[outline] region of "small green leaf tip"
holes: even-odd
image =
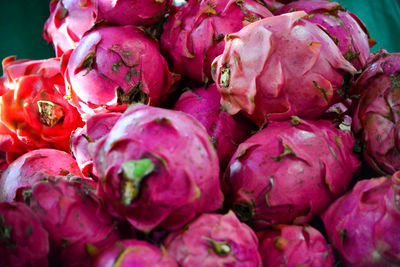
[[[226,256],[230,254],[232,250],[228,242],[224,241],[216,241],[210,238],[203,236],[203,238],[211,244],[215,253],[220,256]]]

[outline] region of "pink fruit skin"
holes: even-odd
[[[354,137],[350,131],[336,129],[330,121],[311,121],[295,118],[290,121],[272,122],[264,129],[257,133],[241,144],[233,156],[224,176],[224,192],[227,192],[226,197],[241,220],[247,222],[255,229],[260,229],[275,224],[291,223],[298,224],[306,223],[321,212],[338,197],[344,194],[354,174],[361,165],[352,150],[354,143]]]
[[[357,80],[354,89],[354,94],[360,95],[355,104],[355,110],[353,116],[353,131],[360,136],[363,144],[363,153],[365,161],[380,174],[392,174],[400,169],[400,119],[399,115],[400,111],[400,53],[389,53],[384,50],[380,50],[374,55],[368,61],[363,72]]]
[[[240,114],[232,116],[225,111],[221,109],[220,101],[221,97],[217,89],[215,84],[211,84],[208,88],[197,88],[183,93],[175,105],[174,109],[177,110],[182,111],[195,117],[206,129],[212,140],[217,152],[220,163],[221,170],[225,169],[237,147],[241,143],[250,136],[255,127],[249,120]]]
[[[38,267],[48,267],[47,255],[49,252],[49,244],[48,233],[43,227],[38,217],[23,203],[14,203],[0,202],[0,266],[27,267],[25,266]]]
[[[400,219],[400,172],[395,172],[391,179],[387,177],[375,178],[359,181],[352,190],[345,195],[335,201],[321,216],[323,221],[328,235],[333,245],[338,251],[347,266],[376,266],[383,267],[400,265],[400,233],[399,229]]]
[[[129,104],[138,102],[153,105],[158,105],[169,92],[171,86],[174,81],[172,75],[169,71],[167,63],[158,50],[158,44],[156,40],[146,36],[144,30],[135,26],[119,26],[117,27],[98,27],[85,34],[78,46],[72,53],[67,65],[65,75],[67,90],[67,94],[71,104],[77,107],[81,114],[85,114],[85,120],[89,116],[99,113],[104,113],[114,111],[124,111]]]
[[[92,253],[103,250],[110,246],[119,239],[119,235],[110,216],[103,208],[100,200],[94,193],[94,189],[91,183],[87,183],[78,179],[68,181],[60,177],[51,177],[46,181],[42,181],[35,184],[32,188],[32,193],[27,198],[31,208],[39,217],[45,229],[48,231],[50,239],[50,251],[52,262],[57,266],[91,266],[91,259]],[[25,195],[29,195],[28,191]]]
[[[0,201],[12,202],[16,200],[21,200],[21,190],[31,187],[45,177],[74,175],[81,176],[81,173],[75,160],[67,153],[63,151],[52,149],[38,149],[27,153],[26,153],[17,159],[2,173],[0,181]]]
[[[256,20],[263,18],[272,16],[272,13],[264,6],[256,1],[252,0],[237,1],[235,0],[222,0],[210,1],[208,0],[196,1],[189,0],[188,3],[180,7],[177,12],[170,16],[164,26],[164,31],[161,38],[161,45],[163,50],[173,67],[173,71],[186,76],[199,82],[206,82],[211,80],[211,71],[210,66],[214,58],[223,52],[224,46],[223,36],[227,34],[238,31],[244,26]]]
[[[125,240],[117,241],[113,246],[102,252],[97,256],[95,261],[93,267],[116,266],[123,267],[129,267],[133,266],[138,267],[178,267],[177,263],[172,257],[168,255],[165,249],[161,249],[145,241],[131,239]]]
[[[98,175],[96,170],[93,165],[93,160],[89,153],[88,146],[90,142],[94,142],[104,136],[108,134],[116,122],[122,115],[122,113],[111,112],[113,113],[103,113],[95,115],[91,117],[87,120],[86,124],[83,128],[79,128],[72,133],[71,138],[71,151],[76,160],[80,170],[85,177],[90,177],[98,181]]]
[[[6,170],[9,164],[7,162],[6,157],[6,153],[0,150],[0,174],[5,170]],[[1,176],[0,178],[1,180]]]
[[[310,226],[284,225],[274,225],[272,228],[261,232],[256,232],[260,242],[259,250],[263,261],[263,266],[285,266],[292,267],[299,266],[322,267],[326,267],[333,266],[334,262],[335,262],[331,246],[327,244],[327,242],[321,233],[317,230]]]
[[[285,120],[295,115],[310,119],[317,119],[333,104],[340,101],[339,90],[345,82],[344,75],[350,75],[356,71],[349,61],[344,59],[339,50],[331,38],[317,26],[307,20],[301,19],[307,16],[305,12],[299,11],[263,19],[246,26],[237,33],[230,34],[225,37],[225,48],[223,54],[216,57],[212,64],[212,75],[222,96],[221,104],[227,109],[228,113],[233,114],[241,111],[260,127],[269,120]]]
[[[224,215],[216,214],[204,214],[188,225],[185,229],[170,233],[163,242],[169,254],[176,259],[179,265],[183,267],[196,266],[210,267],[221,266],[262,267],[262,261],[258,249],[258,241],[256,236],[252,229],[238,220],[234,213],[231,211]],[[216,245],[218,248],[213,247],[213,242],[220,242],[220,245]],[[221,245],[226,249],[221,254]]]
[[[181,227],[201,213],[213,211],[221,207],[223,198],[219,181],[219,166],[216,152],[204,127],[191,116],[181,112],[137,104],[130,107],[116,123],[109,135],[90,145],[89,150],[92,156],[99,175],[98,194],[103,198],[108,210],[113,216],[128,220],[138,230],[148,232],[156,228],[160,230],[175,230]],[[127,164],[134,161],[147,161],[148,166],[152,165],[153,169],[147,168],[149,172],[140,176],[138,180],[138,184],[134,184],[134,178],[130,178],[131,173],[122,168]]]
[[[366,27],[358,17],[352,13],[342,8],[342,7],[339,3],[320,0],[303,0],[290,3],[277,10],[273,14],[278,15],[290,12],[291,10],[300,11],[305,11],[309,16],[305,19],[323,28],[334,39],[342,54],[347,60],[351,62],[356,69],[359,70],[364,66],[370,54],[369,37],[368,31]]]

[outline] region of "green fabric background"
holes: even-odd
[[[38,59],[52,57],[54,56],[52,46],[46,43],[41,36],[43,25],[49,14],[49,0],[0,0],[0,10],[2,15],[0,17],[0,59],[10,55],[17,55],[18,59],[27,58]],[[338,0],[345,7],[360,17],[367,26],[370,31],[371,36],[378,42],[372,50],[373,52],[382,47],[386,49],[390,52],[400,52],[400,8],[398,4],[399,0]]]

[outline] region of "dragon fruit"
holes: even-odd
[[[108,134],[116,122],[122,115],[122,113],[111,112],[113,113],[103,113],[95,115],[91,117],[87,120],[86,124],[83,128],[79,128],[72,133],[70,143],[71,141],[71,151],[77,162],[79,168],[86,177],[90,177],[98,181],[98,176],[96,168],[93,165],[93,160],[89,153],[88,148],[89,143],[94,142],[104,136]]]
[[[211,137],[220,162],[221,170],[224,170],[236,149],[238,145],[250,136],[253,129],[252,123],[240,114],[233,116],[221,109],[220,102],[221,97],[214,83],[207,87],[209,88],[199,88],[183,93],[175,105],[174,109],[177,110],[182,111],[193,116],[201,122]]]
[[[105,211],[102,206],[100,199],[94,194],[95,188],[89,183],[85,182],[78,177],[70,180],[66,180],[62,177],[50,177],[37,183],[30,189],[25,189],[23,193],[25,200],[40,219],[44,227],[49,232],[50,246],[50,255],[53,266],[90,266],[92,257],[96,256],[96,254],[110,246],[119,239],[119,235],[110,216]]]
[[[113,246],[102,252],[97,257],[94,263],[93,267],[115,266],[124,267],[128,267],[132,266],[139,267],[178,267],[178,265],[172,257],[168,255],[165,249],[160,250],[159,248],[145,241],[138,240],[132,239],[117,241]]]
[[[321,27],[336,43],[345,59],[351,62],[356,69],[359,70],[364,66],[370,54],[370,41],[373,45],[373,41],[369,36],[367,28],[357,16],[343,8],[339,3],[321,0],[300,0],[288,4],[277,10],[274,14],[279,15],[295,10],[296,11],[305,11],[310,15],[305,19]]]
[[[272,16],[272,14],[265,6],[254,0],[217,0],[213,1],[209,0],[204,0],[200,1],[190,1],[186,4],[180,7],[176,13],[168,17],[167,21],[164,25],[164,31],[161,37],[161,46],[173,67],[173,71],[184,75],[199,82],[206,82],[211,80],[211,71],[210,66],[214,58],[223,52],[224,44],[223,39],[226,34],[240,30],[243,26],[259,19]]]
[[[43,227],[38,217],[23,203],[14,203],[0,202],[0,266],[4,266],[23,267],[27,266],[36,267],[44,267],[48,266],[47,255],[49,252],[49,244],[48,233]]]
[[[6,153],[0,150],[0,174],[5,170],[6,170],[9,164],[7,162],[6,157]]]
[[[75,160],[67,153],[59,150],[51,149],[39,149],[26,153],[14,161],[1,176],[0,183],[0,201],[4,201],[11,202],[15,200],[22,200],[23,198],[22,193],[25,188],[30,188],[44,177],[55,176],[62,176],[73,175],[80,176],[81,173]]]
[[[137,229],[144,232],[149,232],[156,228],[162,230],[175,230],[181,227],[201,213],[213,211],[221,207],[223,198],[219,180],[219,167],[217,155],[205,128],[191,116],[181,112],[137,104],[130,107],[117,122],[108,135],[93,144],[89,144],[89,150],[92,156],[99,175],[98,194],[103,197],[109,211],[113,216],[127,220]]]
[[[321,216],[323,221],[328,235],[333,245],[339,252],[347,266],[400,266],[400,232],[399,228],[400,222],[400,172],[395,172],[391,179],[387,177],[375,178],[359,181],[355,186],[352,191],[335,201]]]
[[[14,56],[3,59],[3,66],[4,74],[3,78],[4,86],[8,88],[8,91],[0,97],[0,121],[5,129],[0,129],[0,149],[5,152],[24,153],[35,148],[40,148],[44,147],[60,149],[69,152],[69,138],[72,131],[78,127],[83,125],[80,115],[76,109],[67,102],[64,98],[63,92],[65,92],[64,80],[60,72],[60,59],[54,58],[43,60],[16,60]]]
[[[248,223],[256,230],[274,224],[283,224],[290,223],[299,224],[306,223],[321,212],[338,197],[345,193],[354,173],[358,170],[360,164],[352,149],[355,139],[349,130],[340,130],[334,127],[331,121],[307,121],[294,116],[292,121],[272,122],[264,129],[254,135],[240,145],[232,158],[224,177],[224,189],[229,204],[241,220]]]
[[[166,97],[174,80],[165,60],[160,54],[156,40],[152,39],[145,34],[144,30],[135,26],[120,26],[118,27],[98,27],[89,32],[84,36],[76,49],[72,52],[67,65],[65,74],[68,98],[71,104],[77,107],[81,114],[91,115],[113,111],[124,111],[128,105],[135,103],[144,103],[152,105],[157,105]]]
[[[347,80],[356,70],[351,63],[344,59],[335,43],[322,29],[310,22],[303,19],[307,15],[304,11],[300,11],[263,19],[246,26],[237,33],[230,34],[225,37],[225,48],[223,54],[215,58],[212,64],[212,75],[222,96],[221,104],[225,107],[230,114],[235,114],[241,110],[247,116],[260,126],[264,124],[269,120],[283,120],[295,115],[310,119],[317,119],[333,104],[340,101]]]
[[[246,225],[240,222],[231,210],[226,215],[216,214],[204,214],[202,215],[183,229],[179,231],[170,233],[163,242],[169,254],[176,259],[180,266],[184,267],[195,266],[211,267],[216,266],[232,266],[262,267],[262,261],[258,249],[258,241],[254,232]]]
[[[270,229],[263,231],[257,233],[260,243],[259,251],[263,261],[263,266],[315,266],[326,267],[333,266],[334,260],[332,249],[320,232],[314,228],[306,225],[302,226],[296,225],[275,225]]]
[[[385,50],[381,50],[373,56],[368,61],[362,74],[357,79],[353,93],[360,95],[355,104],[356,107],[353,116],[353,129],[356,134],[359,135],[363,145],[363,152],[365,161],[373,168],[381,174],[392,174],[400,169],[400,98],[400,53],[389,53]]]

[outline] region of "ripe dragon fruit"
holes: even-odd
[[[199,82],[208,82],[211,78],[211,71],[210,66],[214,58],[218,55],[222,53],[224,46],[224,35],[240,30],[243,26],[259,19],[272,16],[272,14],[265,6],[254,0],[212,0],[191,1],[180,7],[175,14],[169,16],[164,26],[164,30],[161,39],[161,44],[162,48],[173,67],[173,71],[184,75]]]
[[[181,227],[201,213],[213,211],[221,207],[223,198],[219,180],[219,167],[217,155],[205,128],[191,116],[181,112],[137,104],[130,107],[116,123],[110,133],[89,147],[92,156],[99,175],[98,194],[103,197],[109,211],[113,216],[127,220],[137,229],[144,232],[149,232],[156,228],[162,230],[175,230]]]
[[[92,116],[87,120],[86,124],[83,128],[79,128],[72,133],[71,138],[71,151],[77,162],[79,168],[86,177],[90,177],[98,181],[98,176],[97,171],[93,164],[93,160],[89,153],[88,147],[89,143],[95,142],[95,141],[108,134],[116,122],[122,115],[122,113],[111,112],[113,113],[105,113],[99,114]]]
[[[44,177],[55,176],[62,176],[73,175],[80,176],[81,173],[75,160],[67,153],[59,150],[51,149],[38,149],[24,154],[13,162],[1,176],[0,181],[0,201],[4,201],[11,202],[17,200],[23,200],[22,191],[27,188],[30,188]]]
[[[247,116],[260,126],[264,124],[269,120],[283,120],[295,115],[311,119],[317,119],[333,104],[342,100],[339,94],[343,93],[346,82],[345,76],[349,76],[356,71],[349,61],[344,59],[335,43],[322,29],[310,22],[303,19],[307,15],[304,11],[300,11],[263,19],[246,26],[237,33],[230,34],[225,37],[225,48],[223,54],[215,58],[212,64],[212,75],[222,96],[221,104],[225,107],[230,114],[235,114],[241,110]]]
[[[355,68],[359,70],[364,66],[370,54],[370,43],[374,44],[372,39],[369,36],[368,30],[361,20],[357,16],[343,8],[339,3],[321,0],[300,0],[288,4],[277,10],[274,14],[279,15],[293,11],[305,11],[309,15],[305,18],[309,21],[321,27],[336,43],[345,59],[352,63]]]
[[[51,177],[37,183],[30,189],[25,189],[23,193],[26,201],[34,212],[38,215],[44,227],[49,232],[51,261],[54,266],[90,266],[91,262],[90,257],[112,245],[120,237],[111,218],[102,207],[100,199],[95,195],[94,190],[90,183],[86,183],[78,177],[68,181],[61,177]]]
[[[138,1],[126,0],[54,0],[50,2],[50,15],[45,23],[43,31],[43,38],[48,42],[53,44],[57,57],[61,57],[67,51],[75,49],[85,33],[98,23],[105,20],[122,25],[131,25],[129,24],[149,26],[158,22],[162,16],[166,13],[169,0],[159,0],[155,1],[149,0],[142,0]]]
[[[320,232],[314,228],[306,225],[302,226],[296,225],[274,225],[272,228],[261,232],[257,232],[260,244],[259,250],[263,261],[263,266],[315,266],[326,267],[333,266],[334,260],[332,249]]]
[[[135,26],[121,26],[117,27],[98,27],[89,32],[84,36],[76,49],[72,52],[67,65],[65,75],[68,97],[71,104],[77,107],[82,114],[91,115],[113,111],[124,111],[128,105],[135,103],[144,103],[152,105],[157,105],[166,97],[174,80],[165,60],[160,54],[156,40],[152,39],[145,34],[144,30]]]
[[[221,170],[224,170],[236,149],[238,145],[250,136],[251,132],[254,128],[251,122],[240,114],[233,116],[230,115],[225,111],[221,109],[220,102],[221,97],[214,83],[207,87],[209,88],[199,88],[183,93],[176,103],[174,109],[177,110],[182,111],[195,117],[206,128],[208,133],[212,139],[213,144],[216,149],[220,163]]]
[[[65,90],[63,77],[60,73],[60,59],[54,58],[43,60],[16,60],[14,56],[3,59],[3,66],[4,74],[3,82],[8,91],[0,97],[0,121],[5,129],[0,131],[0,149],[6,152],[13,152],[22,154],[32,149],[46,147],[59,149],[69,152],[69,138],[72,131],[83,124],[80,116],[76,109],[65,100],[63,94]],[[18,147],[12,147],[14,143]],[[20,145],[21,142],[26,145]]]
[[[333,245],[339,252],[347,266],[378,266],[383,267],[396,266],[400,266],[400,232],[399,228],[400,222],[400,172],[395,172],[391,179],[387,177],[375,178],[359,181],[355,186],[352,191],[335,201],[321,216],[323,221],[328,235]]]
[[[359,161],[352,151],[354,143],[354,138],[349,130],[340,130],[334,127],[331,121],[309,121],[293,117],[292,121],[272,122],[264,129],[254,135],[240,145],[232,158],[224,177],[224,189],[228,202],[241,220],[248,223],[255,229],[261,229],[269,225],[290,223],[299,224],[306,223],[321,212],[333,201],[338,197],[344,194],[354,174],[360,165]]]
[[[362,74],[357,79],[353,93],[361,96],[357,100],[355,111],[353,115],[353,131],[360,136],[363,146],[363,153],[365,161],[378,172],[382,174],[392,174],[400,169],[400,98],[400,53],[389,53],[385,50],[381,50],[369,59]]]
[[[223,266],[237,266],[258,267],[262,267],[262,261],[258,249],[258,241],[256,236],[252,229],[238,220],[234,213],[231,211],[225,215],[215,214],[204,214],[191,223],[182,230],[170,233],[163,242],[169,254],[176,259],[179,265],[183,267],[200,266],[206,267]]]
[[[129,267],[133,266],[138,267],[178,267],[177,262],[170,256],[167,253],[163,247],[161,250],[157,247],[145,241],[131,239],[118,241],[113,246],[102,252],[97,256],[95,261],[92,267],[116,266],[123,267]]]
[[[27,267],[25,266],[38,267],[44,267],[48,266],[47,255],[49,251],[49,244],[48,233],[43,227],[38,217],[23,203],[14,203],[0,202],[0,266]]]

